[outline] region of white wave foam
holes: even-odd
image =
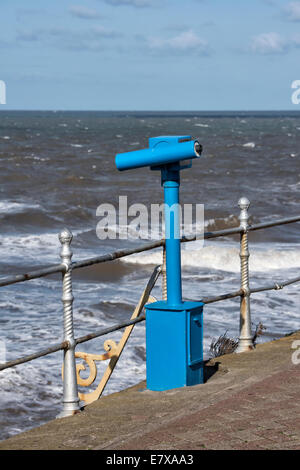
[[[182,249],[182,266],[187,267],[204,268],[229,272],[240,272],[240,266],[239,247],[210,245],[201,248],[201,242],[192,242],[195,244],[199,243],[200,249],[190,248]],[[289,269],[300,268],[300,247],[291,249],[287,247],[283,248],[281,247],[269,249],[256,248],[250,248],[250,256],[249,263],[251,271],[260,272],[266,272],[270,270]],[[162,253],[157,251],[157,252],[132,255],[123,260],[128,263],[144,265],[151,264],[160,264],[162,261]]]
[[[0,255],[4,260],[18,258],[29,261],[32,260],[44,263],[45,262],[55,263],[59,261],[60,241],[59,243],[58,233],[42,233],[44,234],[30,235],[18,235],[16,236],[12,235],[0,236]],[[81,234],[89,231],[75,230],[73,232],[73,236]],[[85,254],[85,250],[77,249],[77,256],[82,256]]]
[[[4,300],[6,301],[0,301],[0,308],[4,310],[5,309],[14,309],[18,311],[21,310],[21,306],[22,307],[19,302],[15,302],[8,300]]]
[[[44,246],[52,246],[57,245],[58,237],[57,233],[45,233],[47,234],[35,235],[13,236],[0,236],[0,241],[2,245],[9,246],[11,245],[16,247],[20,245],[29,247],[30,248],[34,248]]]
[[[59,245],[60,246],[57,234],[44,234],[42,235],[34,235],[12,236],[0,236],[0,253],[3,259],[12,261],[18,259],[37,262],[37,261],[44,262],[58,262]]]
[[[6,200],[2,201],[0,201],[0,213],[18,213],[26,211],[28,209],[35,209],[40,208],[40,205],[36,204],[29,204],[14,202]]]
[[[256,144],[253,142],[249,142],[244,144],[243,143],[243,147],[248,148],[255,148]]]

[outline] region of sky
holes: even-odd
[[[300,79],[300,1],[263,0],[32,0],[0,0],[0,79],[6,83],[6,104],[0,105],[0,110],[16,109],[29,110],[202,110],[300,110],[300,104],[292,104],[292,82]]]

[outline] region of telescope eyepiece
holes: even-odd
[[[194,144],[194,149],[197,156],[200,157],[202,153],[203,148],[201,144],[196,140]]]

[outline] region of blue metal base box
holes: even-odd
[[[203,383],[203,303],[199,302],[184,302],[174,307],[168,306],[165,300],[146,305],[146,356],[147,378],[147,388],[156,391],[160,391]]]

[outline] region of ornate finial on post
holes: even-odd
[[[64,351],[64,374],[63,385],[64,389],[63,410],[57,417],[60,418],[70,416],[74,414],[80,410],[79,403],[76,372],[75,353],[75,345],[73,323],[73,305],[72,282],[72,252],[70,247],[73,236],[71,232],[67,229],[64,229],[59,235],[59,240],[61,244],[61,249],[60,256],[63,264],[66,268],[63,274],[63,293],[62,297],[64,316],[64,341],[68,341],[69,345],[68,349]]]
[[[60,232],[59,237],[61,244],[68,244],[70,245],[72,241],[73,237],[72,233],[66,228],[65,228]]]
[[[245,197],[243,197],[239,199],[238,204],[241,210],[241,212],[239,218],[241,227],[243,227],[246,231],[248,227],[248,220],[249,218],[248,209],[250,205],[250,201]]]
[[[241,228],[244,230],[241,234],[240,239],[240,249],[241,271],[241,288],[243,291],[243,295],[241,296],[240,311],[240,330],[239,343],[236,352],[244,352],[253,349],[253,342],[251,330],[250,294],[249,279],[249,256],[250,256],[248,248],[248,234],[247,230],[249,226],[248,223],[249,218],[248,209],[250,205],[250,201],[245,197],[241,197],[238,203],[241,210],[239,218]]]
[[[59,236],[59,240],[61,244],[61,250],[60,255],[62,262],[66,267],[66,271],[68,271],[70,267],[71,263],[71,259],[73,254],[70,247],[73,237],[72,233],[67,229],[65,228],[60,232]]]

